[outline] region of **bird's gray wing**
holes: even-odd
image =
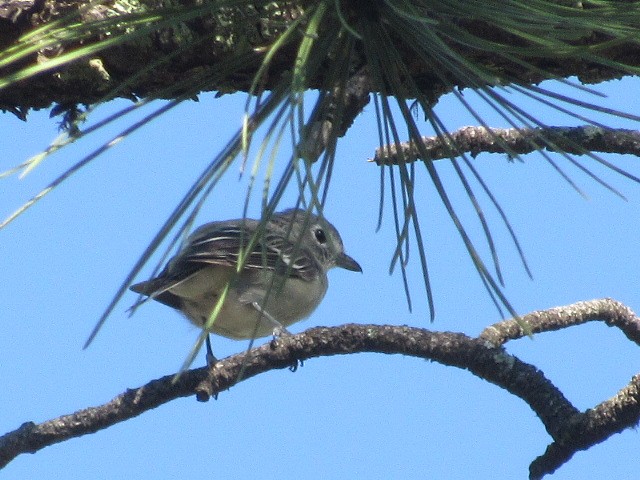
[[[199,271],[201,267],[197,268],[193,266],[183,270],[171,272],[168,265],[158,276],[147,281],[141,282],[130,286],[130,290],[148,297],[136,302],[130,309],[134,309],[149,299],[153,299],[175,309],[180,310],[182,305],[182,300],[180,296],[174,294],[170,290],[188,279]]]
[[[279,257],[279,249],[264,238],[256,235],[255,225],[241,225],[219,226],[215,225],[210,228],[202,227],[194,233],[176,259],[182,266],[195,265],[201,268],[205,265],[221,265],[231,267],[236,267],[241,258],[246,255],[242,268],[249,269],[265,268],[274,269]]]
[[[175,287],[185,281],[205,267],[213,265],[236,267],[240,253],[250,244],[254,229],[253,221],[247,220],[246,227],[239,227],[235,221],[233,225],[226,225],[232,222],[213,222],[202,226],[189,236],[185,244],[175,257],[171,259],[158,276],[147,281],[130,286],[130,290],[152,298],[173,308],[180,309],[181,301],[180,297],[169,291]],[[250,259],[254,256],[256,252],[251,252]],[[257,244],[254,249],[261,249]]]
[[[181,300],[169,290],[186,280],[203,268],[213,265],[236,267],[241,256],[246,255],[243,268],[252,270],[261,269],[273,270],[290,277],[312,280],[317,276],[318,270],[312,257],[299,245],[292,243],[280,233],[268,232],[256,236],[258,222],[254,220],[227,222],[214,222],[198,228],[187,240],[180,252],[173,258],[156,278],[130,286],[133,291],[150,297],[173,308],[179,308]],[[251,250],[246,253],[248,246]]]
[[[287,240],[280,236],[272,236],[266,235],[265,240],[269,249],[277,250],[278,254],[279,260],[272,265],[272,268],[282,275],[289,277],[302,279],[308,281],[312,281],[320,274],[321,270],[318,265],[312,254],[298,242],[292,242]]]
[[[316,263],[306,249],[284,237],[282,232],[265,231],[262,235],[255,236],[257,223],[246,228],[236,226],[218,227],[209,231],[205,228],[195,232],[193,237],[181,255],[181,261],[190,265],[214,264],[236,267],[241,255],[246,255],[243,266],[244,269],[264,269],[273,270],[290,277],[312,280],[317,274]],[[250,252],[244,253],[250,245]]]

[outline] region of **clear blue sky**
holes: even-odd
[[[260,478],[431,478],[464,479],[526,478],[530,461],[543,452],[550,439],[535,415],[523,401],[463,371],[414,358],[367,354],[309,360],[298,372],[275,371],[244,382],[205,405],[186,397],[109,429],[16,458],[2,473],[3,478],[79,479]],[[106,402],[118,394],[178,369],[199,332],[174,311],[159,304],[148,304],[130,319],[125,312],[136,296],[128,293],[88,350],[80,348],[126,274],[182,195],[239,124],[245,97],[203,95],[199,103],[189,102],[128,138],[59,187],[0,234],[0,293],[4,330],[0,338],[0,433],[4,433],[27,421],[39,422]],[[533,269],[534,281],[529,281],[504,230],[485,200],[505,271],[507,296],[521,313],[609,295],[640,311],[639,266],[640,186],[585,161],[629,197],[626,203],[556,157],[591,199],[581,199],[539,155],[525,156],[525,163],[509,162],[504,155],[481,155],[474,161],[511,220]],[[316,325],[337,325],[348,322],[400,324],[475,334],[499,319],[422,169],[416,194],[431,271],[437,316],[431,325],[417,262],[409,268],[415,310],[408,312],[399,275],[388,276],[388,265],[395,245],[390,207],[381,231],[375,234],[379,193],[378,167],[366,162],[378,144],[373,107],[369,105],[340,145],[326,215],[340,230],[348,253],[359,261],[365,273],[331,271],[329,293],[311,318],[290,328],[294,333]],[[509,343],[508,350],[543,370],[578,408],[588,408],[616,393],[640,368],[640,352],[619,331],[594,324]],[[638,470],[638,433],[628,431],[576,456],[552,478],[635,478]],[[14,176],[0,180],[0,216],[4,218],[57,175],[125,126],[121,125],[60,152],[21,180]],[[5,170],[45,148],[56,135],[56,123],[43,112],[31,114],[26,124],[7,114],[0,117],[4,140],[0,147],[0,170]],[[240,216],[247,182],[232,169],[201,212],[197,223]],[[609,95],[601,104],[638,113],[638,81],[624,80],[597,87]],[[478,244],[483,239],[449,165],[440,161],[439,170]],[[436,109],[451,129],[476,124],[453,99],[447,99]],[[214,337],[216,352],[222,357],[245,349],[246,343]],[[525,101],[547,124],[576,124]],[[609,156],[617,164],[639,175],[638,158]],[[96,118],[129,104],[117,101],[98,111]],[[508,126],[481,107],[491,126]],[[633,129],[638,126],[612,118],[608,123]],[[290,192],[282,206],[294,201]],[[250,213],[257,213],[257,196]]]

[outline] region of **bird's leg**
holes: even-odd
[[[211,335],[207,334],[206,339],[206,362],[208,367],[212,367],[218,360],[213,353],[211,345],[210,336]]]
[[[250,304],[273,326],[273,339],[271,343],[272,348],[275,348],[276,346],[277,339],[282,336],[291,335],[291,333],[277,320],[261,307],[261,305],[255,301]],[[296,360],[288,367],[290,371],[294,372],[297,370],[298,366],[302,366],[303,364],[302,360]]]
[[[273,329],[273,335],[274,339],[284,335],[291,335],[291,333],[276,319],[265,310],[261,306],[256,300],[250,304],[269,322]]]

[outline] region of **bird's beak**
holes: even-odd
[[[361,266],[352,258],[344,253],[343,253],[337,257],[336,262],[336,266],[352,271],[362,272]]]

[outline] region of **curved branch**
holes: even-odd
[[[474,339],[459,333],[438,332],[406,327],[349,324],[341,327],[311,329],[303,333],[280,338],[276,341],[219,362],[212,369],[200,368],[185,372],[174,383],[174,375],[165,376],[136,389],[130,389],[101,406],[89,408],[39,424],[29,422],[0,438],[0,466],[4,466],[21,453],[33,453],[49,445],[97,431],[141,414],[177,398],[197,394],[202,401],[208,398],[201,384],[205,380],[212,386],[210,390],[212,394],[228,389],[240,381],[270,370],[286,368],[299,361],[322,356],[368,352],[408,355],[437,361],[443,364],[467,369],[476,375],[498,385],[525,400],[547,424],[552,424],[554,420],[578,413],[540,371],[480,339]]]
[[[618,327],[628,339],[640,346],[640,320],[631,309],[620,302],[610,298],[605,298],[579,302],[569,305],[531,313],[523,316],[522,320],[530,326],[532,333],[549,332],[592,321],[601,321],[610,327]],[[478,336],[496,346],[503,345],[510,340],[522,338],[525,334],[516,320],[510,319],[488,327]]]
[[[562,127],[506,129],[475,126],[467,126],[450,133],[451,141],[444,136],[424,136],[422,140],[431,160],[447,159],[467,153],[474,157],[481,153],[504,153],[511,156],[530,153],[542,149],[555,152],[560,151],[579,155],[596,152],[640,155],[640,131],[624,129],[609,129],[587,125],[576,127]],[[369,160],[379,165],[396,165],[401,157],[405,163],[419,160],[418,148],[410,142],[404,142],[399,145],[389,145],[376,149],[374,158]],[[550,141],[554,143],[553,148],[549,145]],[[398,155],[401,150],[402,156]]]
[[[523,336],[517,323],[511,320],[490,326],[476,339],[460,333],[439,332],[407,327],[351,324],[330,328],[314,328],[300,334],[283,337],[250,351],[227,358],[211,368],[200,368],[185,372],[179,378],[169,375],[152,381],[141,387],[127,391],[101,406],[89,408],[39,424],[28,422],[17,429],[0,437],[0,469],[21,453],[34,453],[47,446],[100,430],[143,413],[179,397],[194,395],[202,401],[247,379],[270,370],[290,367],[300,361],[316,357],[366,352],[407,355],[432,360],[447,365],[465,369],[521,398],[535,411],[554,441],[543,455],[530,465],[530,478],[540,478],[561,466],[578,450],[584,450],[629,427],[637,424],[640,418],[640,373],[612,398],[583,413],[579,412],[538,369],[507,353],[502,346],[505,342]],[[640,321],[627,307],[611,299],[602,299],[533,313],[524,317],[530,324],[534,332],[551,331],[592,320],[601,320],[624,331],[628,338],[637,343]]]
[[[567,431],[562,440],[551,443],[543,454],[532,462],[529,469],[531,480],[541,479],[544,475],[552,473],[569,460],[577,451],[584,450],[604,441],[614,434],[622,432],[626,428],[637,426],[640,416],[640,375],[635,375],[629,384],[618,392],[615,396],[580,415],[575,424],[567,424]]]
[[[612,435],[637,425],[640,419],[640,375],[635,375],[628,384],[613,397],[577,416],[562,420],[563,425],[557,425],[560,434],[554,437],[555,441],[548,446],[544,454],[530,464],[530,478],[537,479],[553,472],[572,457],[577,451],[584,450],[604,441]],[[631,309],[616,300],[606,298],[580,302],[574,304],[531,313],[521,318],[530,326],[532,333],[548,332],[579,325],[592,321],[603,321],[607,326],[619,328],[629,340],[640,346],[640,320]],[[510,340],[522,338],[525,334],[516,320],[511,319],[487,327],[479,336],[494,345],[503,345]]]

